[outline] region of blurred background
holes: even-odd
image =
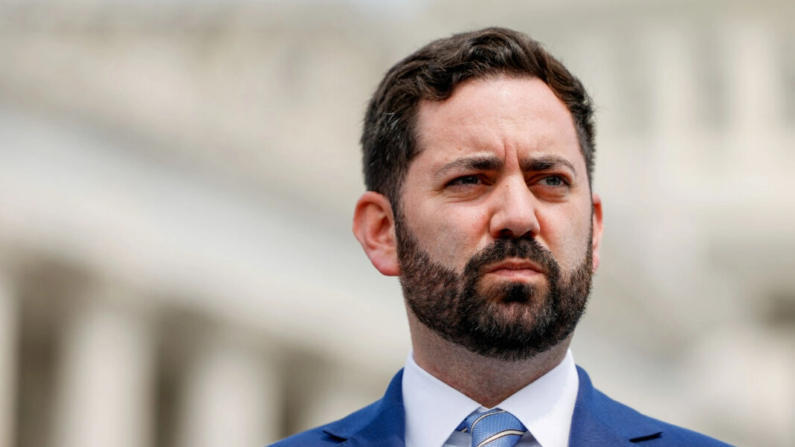
[[[595,188],[604,199],[606,237],[589,311],[575,338],[573,354],[603,392],[646,413],[740,445],[795,446],[795,26],[795,2],[774,0],[402,1],[41,0],[0,2],[0,447],[256,447],[343,415],[378,398],[410,350],[399,284],[373,270],[349,230],[353,207],[363,189],[358,140],[365,103],[390,65],[432,39],[488,25],[508,26],[531,34],[565,62],[591,90],[597,107],[598,141]]]

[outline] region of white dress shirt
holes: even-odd
[[[405,436],[406,447],[471,447],[471,434],[454,431],[469,414],[488,410],[473,400],[431,375],[416,364],[413,353],[409,353],[404,369],[402,381],[402,390],[406,421]],[[520,440],[516,447],[567,447],[574,408],[578,391],[579,381],[572,353],[568,351],[563,361],[546,374],[517,392],[496,406],[511,413],[529,430]]]

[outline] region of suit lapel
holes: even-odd
[[[371,423],[367,425],[346,442],[340,445],[340,447],[372,447],[376,446],[381,447],[404,447],[405,443],[404,438],[405,424],[403,403],[396,405],[394,404],[384,408]]]
[[[634,410],[610,399],[599,391],[594,389],[588,376],[585,371],[578,367],[579,383],[579,389],[573,417],[569,443],[569,447],[581,447],[636,446],[644,441],[658,438],[662,432],[662,426],[655,420],[645,417]]]
[[[575,408],[569,443],[569,447],[601,447],[630,446],[633,444],[625,437],[619,436],[615,431],[600,420],[588,409],[583,409],[578,412],[578,408]]]
[[[370,406],[328,426],[324,432],[340,440],[339,447],[404,447],[405,417],[402,395],[402,376],[403,370],[400,370],[391,381],[383,398]]]

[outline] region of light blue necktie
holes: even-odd
[[[483,413],[474,413],[467,417],[459,426],[457,430],[463,432],[470,432],[472,436],[472,447],[513,447],[527,431],[523,424],[515,417],[504,410],[496,408]]]

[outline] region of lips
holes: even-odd
[[[542,274],[546,274],[546,271],[542,267],[537,264],[527,260],[506,260],[490,266],[486,268],[485,273],[500,273],[509,275],[514,274],[519,274],[523,272],[530,273],[529,271]]]

